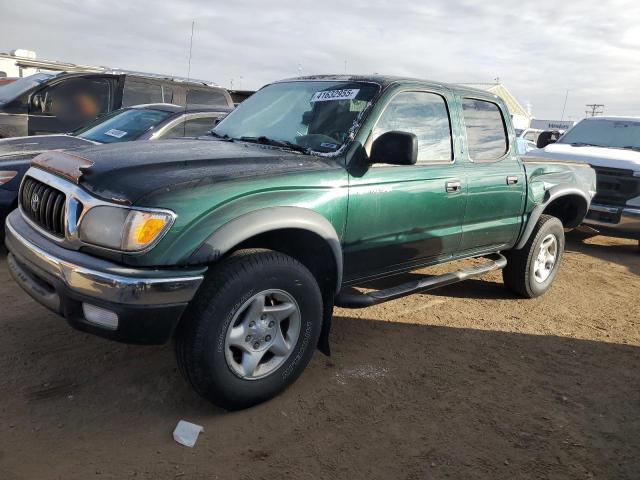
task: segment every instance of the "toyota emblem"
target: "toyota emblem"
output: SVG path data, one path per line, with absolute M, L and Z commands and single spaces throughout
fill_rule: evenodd
M 34 193 L 31 197 L 30 204 L 31 210 L 34 212 L 38 211 L 38 210 L 40 203 L 40 199 L 37 193 Z

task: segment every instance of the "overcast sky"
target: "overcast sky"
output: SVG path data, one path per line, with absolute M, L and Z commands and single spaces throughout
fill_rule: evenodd
M 345 72 L 354 73 L 380 73 L 402 75 L 451 82 L 492 82 L 497 76 L 525 107 L 529 101 L 536 118 L 560 119 L 567 88 L 569 93 L 565 118 L 583 118 L 586 103 L 603 103 L 607 114 L 640 115 L 640 0 L 558 0 L 518 1 L 499 0 L 327 1 L 194 0 L 169 2 L 160 0 L 112 1 L 98 0 L 68 1 L 0 0 L 0 51 L 7 52 L 18 47 L 37 51 L 38 58 L 187 76 L 189 38 L 192 18 L 195 22 L 191 77 L 211 80 L 228 87 L 233 79 L 234 88 L 254 89 L 276 79 L 304 74 Z

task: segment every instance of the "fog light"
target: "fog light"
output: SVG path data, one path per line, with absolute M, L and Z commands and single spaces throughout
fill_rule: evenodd
M 89 322 L 112 330 L 116 330 L 118 326 L 118 316 L 115 312 L 93 305 L 87 303 L 83 303 L 82 306 L 85 319 Z

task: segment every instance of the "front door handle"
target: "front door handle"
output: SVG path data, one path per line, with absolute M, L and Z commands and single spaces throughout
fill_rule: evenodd
M 456 180 L 457 181 L 450 181 L 446 182 L 446 192 L 449 193 L 455 193 L 461 191 L 461 182 Z
M 517 176 L 507 176 L 506 179 L 506 181 L 508 185 L 512 185 L 517 184 L 519 180 Z

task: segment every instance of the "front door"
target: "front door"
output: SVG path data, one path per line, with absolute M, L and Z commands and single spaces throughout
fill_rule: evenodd
M 409 166 L 373 165 L 361 176 L 350 176 L 348 216 L 344 240 L 345 282 L 405 269 L 437 259 L 450 257 L 459 247 L 465 198 L 464 166 L 455 161 L 451 122 L 448 105 L 449 93 L 445 91 L 404 91 L 392 96 L 372 132 L 371 141 L 387 131 L 402 131 L 414 133 L 418 138 L 418 164 Z
M 110 77 L 98 76 L 71 77 L 47 86 L 31 95 L 29 107 L 29 135 L 60 133 L 66 133 L 78 129 L 101 115 L 107 113 L 112 110 L 116 86 L 116 80 Z

